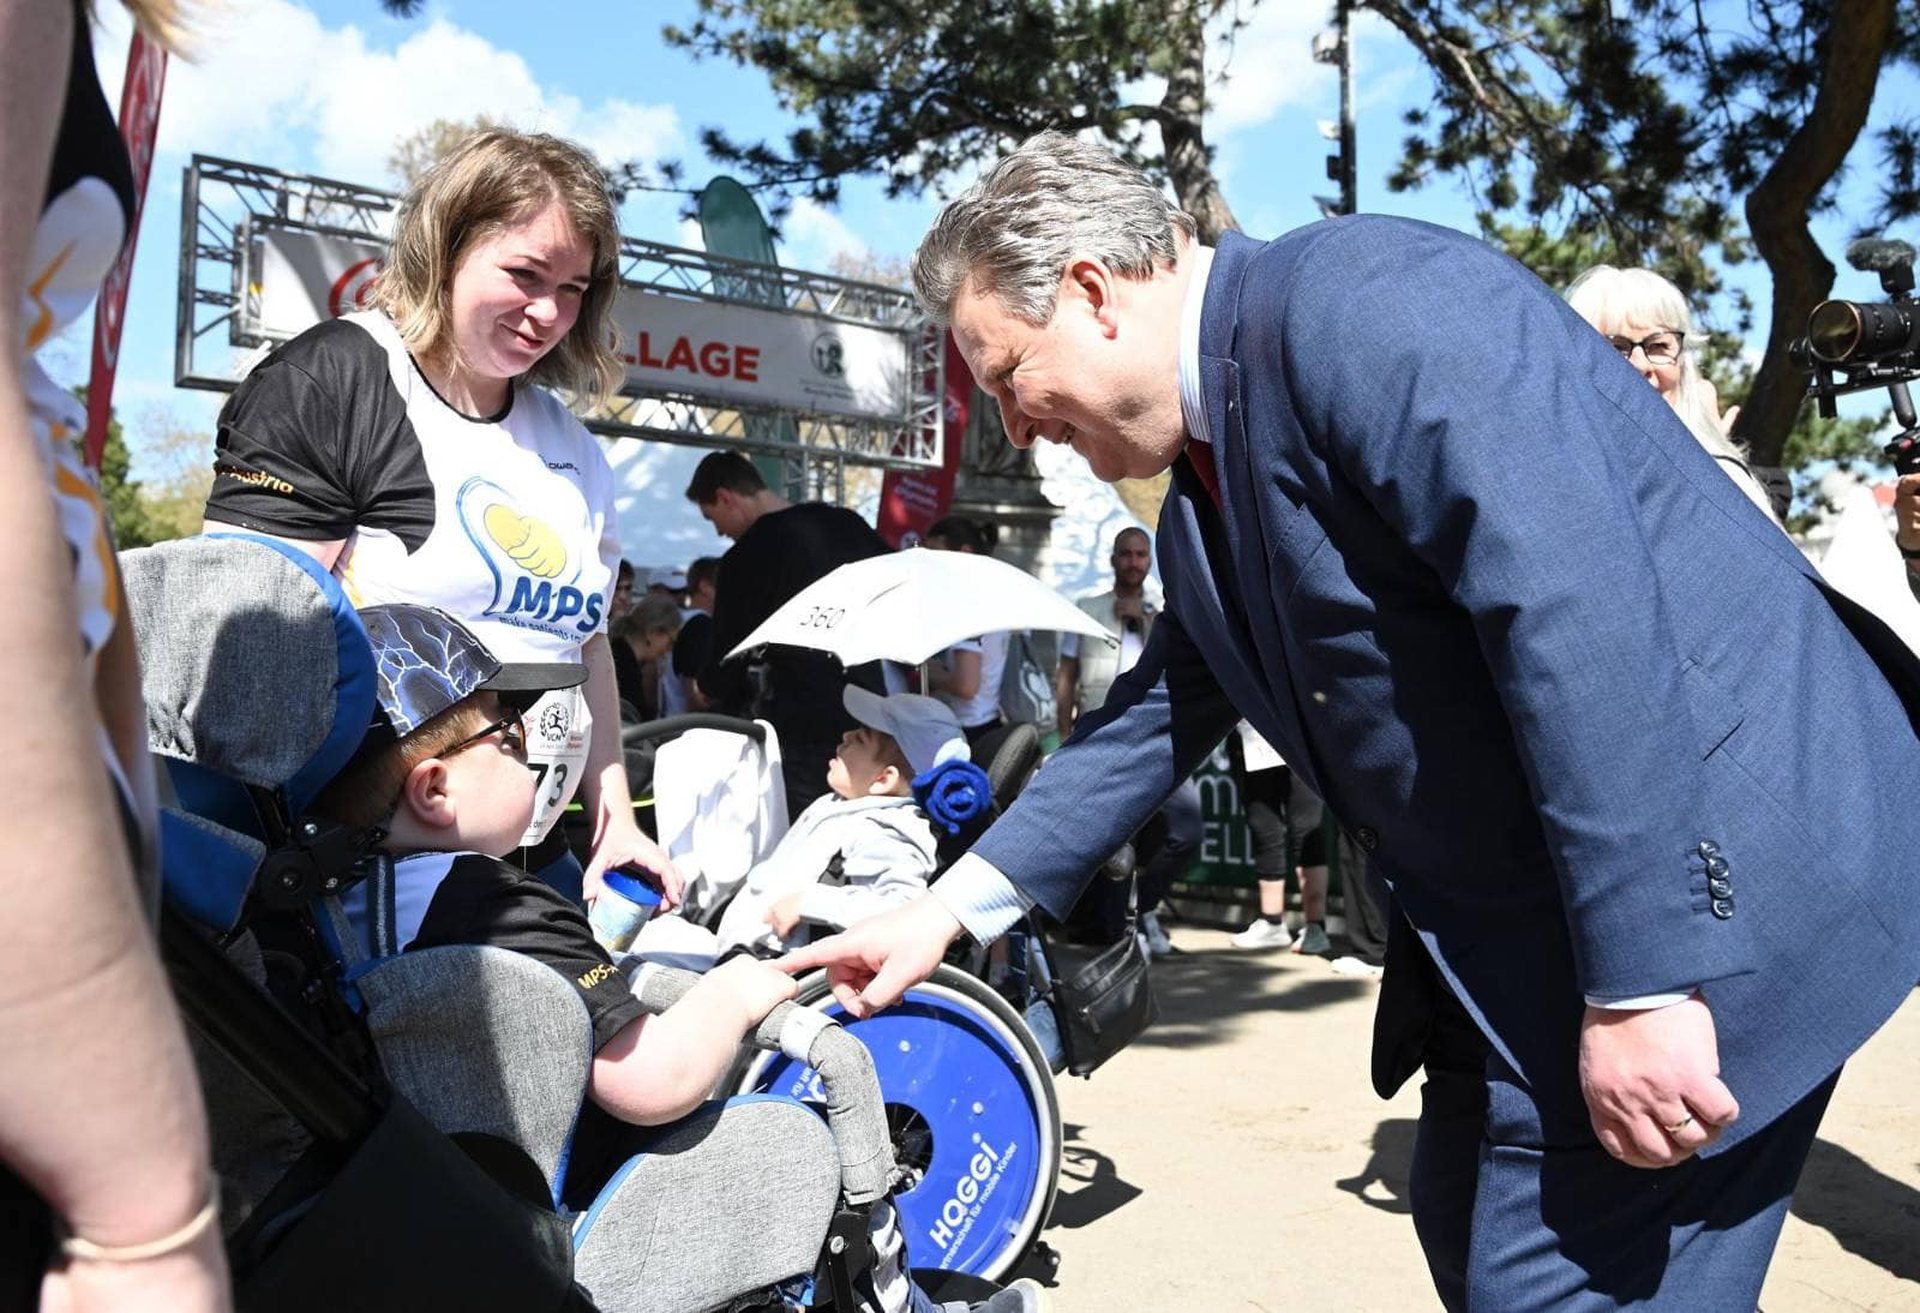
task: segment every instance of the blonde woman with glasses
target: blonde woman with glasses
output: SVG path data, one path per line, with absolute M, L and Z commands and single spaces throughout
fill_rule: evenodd
M 0 760 L 0 795 L 8 804 L 7 851 L 0 867 L 0 1310 L 204 1312 L 230 1306 L 202 1104 L 186 1040 L 160 965 L 150 922 L 155 905 L 155 799 L 137 665 L 105 512 L 74 445 L 86 426 L 84 410 L 38 363 L 35 353 L 87 310 L 126 239 L 133 210 L 132 169 L 94 68 L 88 10 L 80 0 L 0 0 L 0 341 L 0 522 L 6 525 L 0 592 L 8 639 L 0 651 L 0 718 L 11 740 Z M 149 34 L 170 43 L 178 21 L 168 0 L 130 0 L 127 7 Z
M 1754 473 L 1743 449 L 1730 434 L 1740 408 L 1720 409 L 1717 391 L 1699 370 L 1694 352 L 1707 338 L 1695 331 L 1686 299 L 1674 284 L 1650 270 L 1619 268 L 1602 264 L 1585 271 L 1566 289 L 1565 300 L 1584 318 L 1601 332 L 1646 381 L 1653 386 L 1750 500 L 1778 521 L 1765 489 Z

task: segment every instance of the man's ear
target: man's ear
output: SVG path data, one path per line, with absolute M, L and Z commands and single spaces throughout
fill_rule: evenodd
M 409 772 L 402 789 L 401 804 L 419 824 L 431 828 L 447 828 L 457 819 L 454 800 L 449 789 L 449 772 L 442 758 L 430 757 L 416 764 Z
M 1118 332 L 1117 286 L 1114 272 L 1100 259 L 1083 257 L 1069 263 L 1065 278 L 1068 290 L 1079 299 L 1104 335 L 1110 337 Z

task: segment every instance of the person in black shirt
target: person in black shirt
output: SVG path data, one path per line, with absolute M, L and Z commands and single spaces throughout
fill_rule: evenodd
M 725 661 L 726 654 L 791 597 L 838 566 L 888 551 L 879 534 L 853 511 L 820 503 L 792 504 L 769 488 L 749 460 L 736 452 L 714 452 L 700 461 L 686 494 L 717 531 L 735 542 L 720 561 L 709 658 L 697 681 L 715 710 L 735 715 L 755 714 L 771 723 L 780 739 L 789 814 L 795 816 L 826 790 L 825 770 L 841 734 L 853 726 L 843 709 L 841 689 L 849 680 L 883 693 L 877 665 L 843 673 L 834 657 L 784 646 L 768 648 L 763 659 L 750 664 L 764 668 L 765 690 L 756 690 L 749 660 Z

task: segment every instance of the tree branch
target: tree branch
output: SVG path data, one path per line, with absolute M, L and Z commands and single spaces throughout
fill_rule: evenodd
M 1894 0 L 1834 0 L 1817 92 L 1810 112 L 1747 198 L 1745 212 L 1755 246 L 1774 279 L 1769 346 L 1739 420 L 1737 436 L 1752 434 L 1753 456 L 1762 464 L 1776 464 L 1804 392 L 1804 377 L 1787 359 L 1786 344 L 1804 332 L 1808 314 L 1831 290 L 1836 270 L 1812 237 L 1807 218 L 1816 200 L 1838 171 L 1867 121 L 1881 64 L 1894 37 Z

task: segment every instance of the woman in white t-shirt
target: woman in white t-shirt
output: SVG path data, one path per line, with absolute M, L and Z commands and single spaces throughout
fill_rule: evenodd
M 620 749 L 618 699 L 605 623 L 620 556 L 614 523 L 612 474 L 599 444 L 547 387 L 556 385 L 587 406 L 609 394 L 621 373 L 609 346 L 620 240 L 604 176 L 584 150 L 551 136 L 491 130 L 471 135 L 421 180 L 399 207 L 393 244 L 375 287 L 376 309 L 318 325 L 275 351 L 244 382 L 221 413 L 208 530 L 235 526 L 281 538 L 309 553 L 332 571 L 356 606 L 406 601 L 436 606 L 459 618 L 505 662 L 585 662 L 585 685 L 545 697 L 528 714 L 530 764 L 541 781 L 524 863 L 565 888 L 571 859 L 557 842 L 538 848 L 577 789 L 593 821 L 591 856 L 583 878 L 590 898 L 604 869 L 637 863 L 664 875 L 677 902 L 678 880 L 665 854 L 636 827 Z
M 959 643 L 939 654 L 929 665 L 929 692 L 951 708 L 971 743 L 1003 723 L 999 695 L 1009 647 L 1009 633 L 1001 630 Z M 947 516 L 930 527 L 922 539 L 925 548 L 988 555 L 992 543 L 982 526 L 963 517 Z

